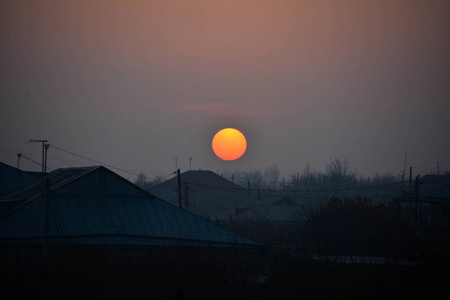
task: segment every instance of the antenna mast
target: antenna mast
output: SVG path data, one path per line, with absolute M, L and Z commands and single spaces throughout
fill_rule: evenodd
M 30 141 L 25 143 L 34 143 L 38 142 L 42 143 L 42 165 L 41 163 L 42 169 L 42 173 L 45 174 L 46 172 L 46 162 L 47 150 L 49 145 L 47 144 L 48 145 L 44 144 L 47 143 L 47 140 L 28 140 Z

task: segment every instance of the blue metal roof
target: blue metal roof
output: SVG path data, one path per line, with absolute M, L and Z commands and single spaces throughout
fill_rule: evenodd
M 68 182 L 75 180 L 79 177 L 100 167 L 81 167 L 79 168 L 70 168 L 58 169 L 37 179 L 36 178 L 28 184 L 17 190 L 1 197 L 0 198 L 0 218 L 12 210 L 20 207 L 28 202 L 44 196 L 44 185 L 45 179 L 50 179 L 51 185 L 51 190 L 54 190 Z
M 0 162 L 0 195 L 7 194 L 15 190 L 19 189 L 29 183 L 35 180 L 37 177 L 30 174 L 14 167 L 8 165 Z
M 428 190 L 422 193 L 421 192 L 421 197 L 429 200 L 442 201 L 450 201 L 450 185 L 446 185 L 440 188 Z
M 50 173 L 48 177 L 51 183 L 50 219 L 49 242 L 54 243 L 142 245 L 205 246 L 216 246 L 259 247 L 259 244 L 253 241 L 164 201 L 140 189 L 128 181 L 103 167 L 89 167 L 87 168 L 76 168 L 60 169 Z M 8 212 L 2 210 L 3 214 L 0 220 L 0 241 L 15 242 L 39 242 L 43 241 L 44 227 L 45 201 L 42 182 L 39 180 L 20 190 L 0 199 L 0 208 L 10 207 Z M 102 193 L 95 183 L 86 180 L 87 174 L 100 173 L 108 177 L 109 187 L 121 192 L 113 194 Z

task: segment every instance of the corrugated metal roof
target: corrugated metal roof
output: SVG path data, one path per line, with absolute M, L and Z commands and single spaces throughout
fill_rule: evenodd
M 443 200 L 450 201 L 450 185 L 447 185 L 440 188 L 428 190 L 421 194 L 421 198 L 425 198 L 431 200 Z
M 191 170 L 180 174 L 182 186 L 182 199 L 186 209 L 198 215 L 205 216 L 211 216 L 225 210 L 233 208 L 248 199 L 248 195 L 247 190 L 225 178 L 211 171 L 205 170 Z M 158 197 L 168 202 L 178 206 L 179 204 L 177 176 L 153 187 L 150 191 Z
M 159 199 L 143 197 L 126 197 L 122 196 L 114 197 L 73 195 L 69 196 L 60 196 L 53 200 L 51 211 L 52 216 L 50 230 L 50 239 L 55 242 L 97 244 L 111 244 L 120 243 L 143 245 L 236 245 L 242 244 L 251 245 L 257 245 L 256 243 L 195 215 L 189 213 Z M 43 201 L 35 201 L 22 208 L 25 212 L 19 225 L 15 220 L 10 221 L 8 217 L 1 225 L 3 239 L 18 240 L 35 240 L 40 241 L 43 237 L 43 227 L 32 224 L 44 224 L 44 212 Z
M 437 200 L 442 200 L 450 198 L 450 175 L 426 175 L 420 179 L 420 184 L 419 191 L 421 198 L 429 198 L 428 200 L 434 201 Z
M 259 247 L 260 245 L 253 241 L 164 201 L 138 188 L 116 174 L 102 167 L 89 167 L 85 168 L 76 168 L 60 169 L 50 173 L 52 195 L 51 200 L 49 241 L 53 243 L 151 245 L 194 246 L 222 246 Z M 42 242 L 44 231 L 45 202 L 41 180 L 21 190 L 0 199 L 0 205 L 9 202 L 17 201 L 20 205 L 8 214 L 4 214 L 0 221 L 0 240 L 5 241 L 28 242 Z M 86 187 L 87 192 L 78 191 L 74 193 L 55 193 L 59 188 L 69 186 L 76 183 L 84 176 L 92 172 L 101 172 L 120 179 L 113 183 L 116 189 L 119 184 L 121 189 L 120 195 L 107 195 L 91 191 L 93 187 Z
M 16 168 L 0 162 L 0 195 L 6 194 L 18 189 L 35 180 L 39 176 L 35 176 Z
M 20 189 L 4 196 L 0 198 L 0 217 L 9 213 L 12 209 L 16 209 L 34 199 L 42 197 L 44 193 L 45 183 L 45 179 L 50 179 L 50 190 L 55 190 L 61 186 L 70 182 L 98 168 L 98 166 L 91 167 L 67 168 L 58 169 L 40 178 L 34 180 Z

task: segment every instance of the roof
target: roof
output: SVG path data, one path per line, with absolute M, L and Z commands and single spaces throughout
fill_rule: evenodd
M 425 175 L 421 180 L 421 184 L 419 190 L 421 198 L 426 198 L 429 200 L 442 200 L 447 199 L 447 202 L 450 198 L 450 175 Z
M 215 173 L 211 171 L 207 170 L 189 170 L 181 174 L 181 181 L 184 183 L 200 185 L 207 187 L 213 187 L 220 188 L 226 190 L 233 190 L 231 189 L 243 190 L 242 187 Z M 162 189 L 168 187 L 177 189 L 177 177 L 174 177 L 166 181 L 155 186 L 154 190 Z
M 59 187 L 72 181 L 100 167 L 94 166 L 96 167 L 90 167 L 68 168 L 58 169 L 38 179 L 34 178 L 28 185 L 22 186 L 22 188 L 6 195 L 0 198 L 0 217 L 6 213 L 11 209 L 17 208 L 35 199 L 42 197 L 44 193 L 44 185 L 45 179 L 50 179 L 50 189 L 55 191 Z
M 247 247 L 260 247 L 260 244 L 168 203 L 141 189 L 115 173 L 103 167 L 93 167 L 58 169 L 45 176 L 50 180 L 50 220 L 49 239 L 50 243 L 86 244 L 104 244 L 194 246 Z M 41 243 L 44 237 L 45 196 L 43 190 L 42 180 L 37 180 L 20 190 L 0 198 L 0 208 L 2 212 L 0 219 L 0 242 L 24 242 Z
M 284 196 L 278 196 L 274 195 L 270 196 L 265 196 L 258 200 L 255 200 L 249 203 L 247 207 L 241 207 L 236 209 L 232 209 L 221 212 L 212 217 L 221 220 L 226 220 L 230 217 L 244 221 L 250 221 L 265 220 L 273 222 L 282 222 L 289 221 L 298 211 L 300 207 L 299 205 L 290 199 Z
M 426 175 L 421 178 L 419 176 L 419 197 L 420 201 L 432 202 L 443 201 L 450 201 L 450 175 Z M 413 202 L 415 199 L 415 185 L 414 182 L 409 191 L 400 197 L 395 198 L 394 201 L 407 202 Z
M 439 201 L 441 200 L 450 201 L 450 185 L 446 185 L 440 188 L 428 190 L 421 194 L 421 197 L 426 199 L 431 200 Z
M 0 162 L 0 195 L 6 194 L 18 189 L 29 183 L 34 180 L 40 176 L 34 175 L 29 173 L 8 165 Z M 38 174 L 41 175 L 41 173 Z
M 186 209 L 196 214 L 203 216 L 210 216 L 224 210 L 234 208 L 249 197 L 247 190 L 225 178 L 211 171 L 206 170 L 191 170 L 185 172 L 180 175 L 182 187 L 182 200 Z M 151 189 L 151 193 L 164 200 L 177 206 L 179 205 L 177 176 L 166 181 L 155 186 Z

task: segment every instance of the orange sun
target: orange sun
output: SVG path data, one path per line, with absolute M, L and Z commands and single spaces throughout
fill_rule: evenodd
M 215 154 L 220 158 L 228 161 L 235 160 L 241 157 L 245 153 L 247 146 L 247 142 L 244 135 L 239 131 L 233 128 L 225 128 L 216 133 L 212 141 L 212 147 Z

